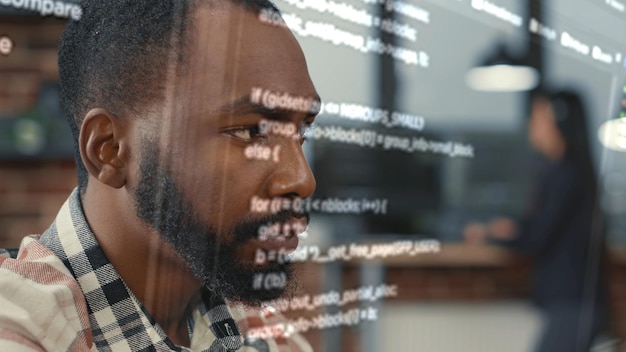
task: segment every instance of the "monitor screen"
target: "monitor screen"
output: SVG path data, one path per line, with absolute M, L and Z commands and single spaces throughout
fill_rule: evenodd
M 626 335 L 624 315 L 626 291 L 618 276 L 626 274 L 626 25 L 626 0 L 275 0 L 277 10 L 266 6 L 257 12 L 259 23 L 290 30 L 304 53 L 309 75 L 321 101 L 267 86 L 254 86 L 249 99 L 266 109 L 309 110 L 319 112 L 301 147 L 316 180 L 315 192 L 302 199 L 296 196 L 288 206 L 311 213 L 307 230 L 300 234 L 298 247 L 289 254 L 282 251 L 256 251 L 256 262 L 293 262 L 299 289 L 292 296 L 273 299 L 265 303 L 290 319 L 288 324 L 249 331 L 248 339 L 300 333 L 316 351 L 534 351 L 564 340 L 583 348 L 615 348 Z M 0 0 L 0 200 L 0 247 L 18 247 L 21 236 L 46 230 L 64 199 L 76 185 L 74 169 L 74 140 L 59 99 L 57 50 L 64 27 L 69 20 L 81 21 L 80 1 Z M 252 162 L 278 163 L 288 153 L 275 147 L 252 146 L 243 152 Z M 255 196 L 249 200 L 251 213 L 283 205 Z M 279 134 L 292 128 L 286 123 L 263 120 L 259 130 Z M 281 286 L 282 277 L 259 277 L 252 286 Z M 259 236 L 271 237 L 282 230 L 268 225 L 259 230 Z M 40 187 L 37 182 L 53 174 L 51 181 Z M 554 325 L 575 327 L 560 331 Z M 232 61 L 251 59 L 234 55 Z

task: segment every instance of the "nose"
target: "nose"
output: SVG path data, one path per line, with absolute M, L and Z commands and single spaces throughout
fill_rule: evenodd
M 316 181 L 308 162 L 305 157 L 300 141 L 286 138 L 283 143 L 277 143 L 275 147 L 280 146 L 279 158 L 275 163 L 275 167 L 270 177 L 268 187 L 268 197 L 292 197 L 307 198 L 311 196 L 315 190 L 316 186 Z

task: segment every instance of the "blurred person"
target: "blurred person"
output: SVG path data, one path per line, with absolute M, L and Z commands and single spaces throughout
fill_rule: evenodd
M 58 52 L 62 99 L 75 137 L 78 185 L 59 212 L 53 224 L 43 234 L 24 237 L 15 260 L 4 251 L 0 258 L 0 351 L 311 351 L 309 344 L 295 331 L 280 331 L 260 336 L 247 335 L 251 329 L 284 323 L 284 318 L 265 308 L 262 302 L 290 294 L 294 286 L 291 264 L 254 261 L 257 251 L 293 251 L 298 244 L 296 231 L 285 231 L 264 241 L 258 236 L 260 226 L 277 223 L 307 226 L 308 214 L 293 208 L 275 212 L 265 209 L 271 198 L 287 202 L 312 196 L 316 182 L 302 151 L 305 130 L 313 123 L 320 102 L 308 72 L 304 56 L 294 36 L 280 21 L 279 11 L 267 0 L 85 0 L 80 21 L 69 21 Z M 264 105 L 251 95 L 258 87 L 299 97 L 309 105 L 296 109 Z M 289 136 L 268 133 L 259 127 L 264 120 L 293 124 L 298 129 Z M 250 147 L 279 150 L 280 160 L 251 159 L 245 152 Z M 270 11 L 274 24 L 258 20 L 262 11 Z M 268 277 L 285 281 L 263 286 L 255 285 Z
M 474 223 L 465 227 L 465 237 L 470 242 L 479 242 L 487 236 L 491 241 L 530 256 L 533 265 L 531 289 L 532 299 L 539 307 L 544 318 L 543 330 L 536 347 L 537 352 L 586 352 L 590 350 L 593 340 L 608 329 L 607 292 L 603 268 L 605 229 L 604 217 L 599 205 L 597 183 L 589 145 L 584 106 L 578 94 L 568 91 L 540 92 L 533 96 L 528 131 L 530 145 L 542 156 L 540 172 L 531 201 L 523 219 L 516 222 L 507 218 L 498 218 L 485 225 Z

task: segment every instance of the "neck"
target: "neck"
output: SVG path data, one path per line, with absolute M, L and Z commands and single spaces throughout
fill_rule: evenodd
M 555 143 L 552 147 L 544 152 L 544 153 L 548 159 L 555 162 L 560 160 L 564 157 L 565 153 L 565 147 L 564 143 Z
M 97 185 L 90 190 L 95 182 L 91 182 L 82 200 L 84 212 L 91 229 L 107 257 L 127 286 L 174 343 L 189 346 L 186 311 L 199 300 L 200 283 L 186 268 L 185 264 L 169 244 L 165 243 L 155 231 L 138 219 L 132 206 L 133 202 L 123 190 L 99 190 Z

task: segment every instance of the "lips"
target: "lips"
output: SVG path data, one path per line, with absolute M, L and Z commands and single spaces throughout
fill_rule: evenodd
M 267 252 L 273 251 L 277 253 L 282 253 L 286 254 L 294 252 L 299 244 L 299 240 L 297 236 L 291 235 L 286 237 L 280 236 L 263 241 L 257 240 L 258 244 L 258 248 L 265 250 Z
M 283 222 L 267 223 L 259 228 L 259 235 L 255 241 L 258 243 L 258 247 L 267 251 L 273 251 L 287 253 L 291 253 L 297 248 L 299 241 L 299 235 L 305 232 L 308 222 L 306 217 L 295 217 L 287 221 Z

